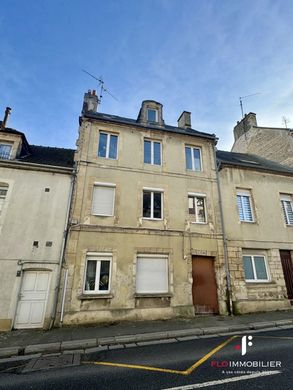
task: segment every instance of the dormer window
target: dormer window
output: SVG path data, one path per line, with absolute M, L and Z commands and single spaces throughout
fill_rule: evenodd
M 10 144 L 0 143 L 0 159 L 10 159 L 11 152 L 12 148 L 12 145 Z
M 147 121 L 150 122 L 158 122 L 158 111 L 155 109 L 147 109 Z

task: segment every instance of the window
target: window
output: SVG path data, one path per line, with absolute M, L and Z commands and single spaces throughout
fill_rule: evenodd
M 144 218 L 155 219 L 162 219 L 162 191 L 154 190 L 145 190 L 147 189 L 143 190 L 143 216 Z
M 88 255 L 86 261 L 86 267 L 84 287 L 84 292 L 88 294 L 96 294 L 109 293 L 110 291 L 111 264 L 112 260 L 112 254 L 97 254 L 95 255 Z
M 3 210 L 4 204 L 8 189 L 8 185 L 6 185 L 3 183 L 4 184 L 0 184 L 0 216 L 2 211 Z
M 136 292 L 138 293 L 153 294 L 168 293 L 168 256 L 162 255 L 140 255 L 137 257 L 136 278 Z
M 186 165 L 186 169 L 192 170 L 195 171 L 201 171 L 201 150 L 198 148 L 187 146 L 185 147 Z
M 161 165 L 161 142 L 149 140 L 144 139 L 144 163 L 148 164 L 157 165 Z
M 249 191 L 240 191 L 242 192 L 237 192 L 237 202 L 238 210 L 240 221 L 247 222 L 253 222 L 254 220 L 251 203 L 251 195 Z
M 4 144 L 0 143 L 0 159 L 9 159 L 10 157 L 11 152 L 12 148 L 12 145 L 6 144 Z
M 255 282 L 266 282 L 269 280 L 268 275 L 267 267 L 265 257 L 263 256 L 259 256 L 245 255 L 247 256 L 243 256 L 243 263 L 245 275 L 245 279 L 246 281 Z
M 113 216 L 114 214 L 115 187 L 115 184 L 107 183 L 98 183 L 94 185 L 93 194 L 92 210 L 92 214 L 96 215 L 105 216 Z
M 147 121 L 152 122 L 158 122 L 158 111 L 155 109 L 147 109 Z
M 99 157 L 103 157 L 111 159 L 117 159 L 117 150 L 118 136 L 116 135 L 105 133 L 100 132 L 99 144 L 98 155 Z
M 188 202 L 189 214 L 194 220 L 194 222 L 199 223 L 206 223 L 205 199 L 205 195 L 188 194 Z
M 291 195 L 281 194 L 281 201 L 283 212 L 284 217 L 286 225 L 293 225 L 293 206 L 292 197 Z

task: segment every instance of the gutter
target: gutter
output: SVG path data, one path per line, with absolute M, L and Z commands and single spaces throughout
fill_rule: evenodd
M 227 286 L 227 305 L 229 314 L 233 316 L 233 311 L 232 292 L 230 272 L 229 266 L 228 249 L 227 238 L 225 228 L 224 216 L 222 200 L 220 181 L 219 173 L 221 165 L 221 161 L 218 166 L 216 152 L 216 148 L 215 144 L 213 148 L 214 154 L 215 167 L 216 173 L 217 185 L 219 201 L 220 215 L 222 232 L 223 236 L 224 258 L 225 267 L 225 271 Z
M 74 168 L 58 166 L 51 165 L 47 165 L 32 163 L 17 161 L 13 160 L 0 160 L 0 166 L 6 167 L 8 168 L 12 168 L 16 169 L 17 168 L 21 169 L 34 170 L 38 170 L 42 171 L 58 173 L 63 174 L 71 174 Z

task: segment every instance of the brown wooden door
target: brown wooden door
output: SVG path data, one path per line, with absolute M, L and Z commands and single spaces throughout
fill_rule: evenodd
M 293 266 L 290 251 L 284 250 L 280 250 L 280 254 L 282 265 L 287 291 L 288 299 L 289 299 L 293 300 Z
M 192 256 L 192 269 L 193 283 L 192 288 L 193 302 L 195 309 L 195 314 L 218 313 L 218 307 L 217 288 L 215 276 L 214 263 L 214 258 L 210 257 L 200 256 Z

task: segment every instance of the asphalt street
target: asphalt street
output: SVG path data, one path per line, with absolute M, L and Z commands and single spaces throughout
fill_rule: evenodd
M 46 363 L 46 359 L 38 366 L 37 361 L 22 361 L 0 364 L 0 389 L 87 389 L 146 389 L 151 390 L 180 388 L 185 389 L 199 388 L 222 389 L 269 389 L 291 390 L 293 381 L 293 329 L 278 330 L 246 334 L 247 338 L 242 340 L 243 335 L 225 335 L 199 338 L 172 343 L 153 343 L 149 345 L 128 347 L 83 355 L 76 353 L 63 357 L 62 367 L 54 367 L 54 363 Z M 75 362 L 76 366 L 70 366 L 71 362 Z M 245 347 L 247 352 L 242 356 Z M 251 341 L 247 336 L 252 336 Z M 60 356 L 54 359 L 59 360 Z

